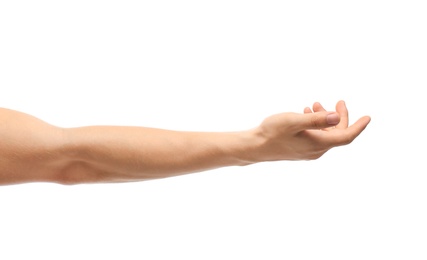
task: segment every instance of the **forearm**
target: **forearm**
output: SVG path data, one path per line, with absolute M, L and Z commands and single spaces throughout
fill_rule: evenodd
M 92 126 L 76 128 L 64 129 L 66 138 L 66 156 L 71 162 L 63 172 L 65 183 L 125 182 L 146 180 L 169 177 L 179 175 L 207 170 L 221 167 L 243 165 L 252 163 L 249 153 L 254 145 L 252 131 L 236 132 L 184 132 L 142 127 L 112 126 Z
M 221 133 L 175 131 L 142 127 L 116 126 L 92 126 L 72 128 L 62 128 L 51 125 L 30 115 L 16 111 L 5 109 L 0 109 L 0 179 L 0 185 L 34 182 L 52 182 L 65 184 L 136 181 L 155 179 L 202 171 L 220 167 L 249 164 L 251 159 L 247 155 L 252 143 L 250 131 Z

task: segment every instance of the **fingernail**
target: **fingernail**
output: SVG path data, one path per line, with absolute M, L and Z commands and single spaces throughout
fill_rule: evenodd
M 331 114 L 327 115 L 327 123 L 331 125 L 335 125 L 339 123 L 340 119 L 338 114 L 336 113 Z

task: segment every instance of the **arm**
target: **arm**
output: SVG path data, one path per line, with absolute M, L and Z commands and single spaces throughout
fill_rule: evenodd
M 259 126 L 245 131 L 235 132 L 189 132 L 140 127 L 116 126 L 92 126 L 72 128 L 59 128 L 26 114 L 6 109 L 0 110 L 0 148 L 0 184 L 11 184 L 31 182 L 53 182 L 65 184 L 138 181 L 162 178 L 197 172 L 222 167 L 244 165 L 268 161 L 285 160 L 309 160 L 318 158 L 333 147 L 349 144 L 363 131 L 370 121 L 368 116 L 363 117 L 349 127 L 347 108 L 342 100 L 336 105 L 336 112 L 328 112 L 319 103 L 315 103 L 312 109 L 306 108 L 303 114 L 295 113 L 282 113 L 266 118 Z

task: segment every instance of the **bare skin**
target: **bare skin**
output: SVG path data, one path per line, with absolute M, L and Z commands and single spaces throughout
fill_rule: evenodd
M 361 117 L 349 127 L 348 113 L 344 100 L 336 103 L 336 111 L 326 111 L 319 102 L 304 109 L 304 113 L 284 113 L 273 115 L 267 118 L 258 126 L 252 129 L 236 132 L 190 132 L 141 127 L 119 126 L 91 126 L 71 128 L 63 128 L 51 125 L 28 114 L 8 109 L 0 109 L 0 181 L 0 185 L 6 185 L 35 182 L 49 182 L 62 184 L 107 183 L 142 181 L 169 177 L 198 172 L 228 166 L 241 166 L 270 161 L 285 160 L 316 160 L 333 147 L 350 144 L 366 127 L 370 121 L 370 116 Z

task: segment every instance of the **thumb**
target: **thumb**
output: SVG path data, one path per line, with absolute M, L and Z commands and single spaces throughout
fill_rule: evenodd
M 295 123 L 298 125 L 301 130 L 310 129 L 320 129 L 329 127 L 337 125 L 340 121 L 340 117 L 338 113 L 336 112 L 331 112 L 323 111 L 321 112 L 310 113 L 304 114 L 299 114 L 299 120 Z

